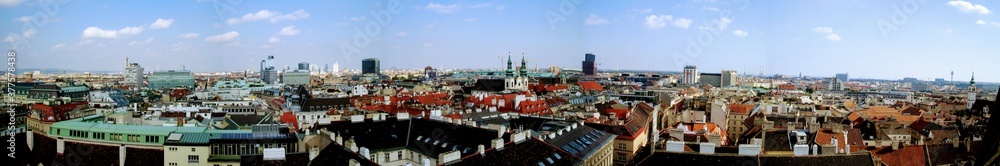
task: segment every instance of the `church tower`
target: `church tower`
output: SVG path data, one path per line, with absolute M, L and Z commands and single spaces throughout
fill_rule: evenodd
M 967 105 L 967 109 L 971 109 L 973 105 L 976 100 L 976 87 L 974 77 L 974 72 L 973 72 L 968 89 Z

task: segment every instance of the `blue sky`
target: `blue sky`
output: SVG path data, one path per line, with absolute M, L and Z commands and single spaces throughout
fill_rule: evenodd
M 853 77 L 897 79 L 914 76 L 921 79 L 948 78 L 949 71 L 955 71 L 955 80 L 967 80 L 974 71 L 979 81 L 1000 82 L 1000 48 L 994 45 L 1000 41 L 1000 19 L 993 9 L 1000 7 L 1000 3 L 985 0 L 943 1 L 904 0 L 900 1 L 828 0 L 806 1 L 784 0 L 767 1 L 751 0 L 629 1 L 410 1 L 296 1 L 292 2 L 228 1 L 84 1 L 80 0 L 46 1 L 0 0 L 3 46 L 18 51 L 18 68 L 60 68 L 80 70 L 121 70 L 126 56 L 150 70 L 180 69 L 182 65 L 194 71 L 232 71 L 257 68 L 257 61 L 269 55 L 276 55 L 275 66 L 295 66 L 299 61 L 322 65 L 338 63 L 344 68 L 359 69 L 361 59 L 373 57 L 382 59 L 382 67 L 408 69 L 430 66 L 449 68 L 498 68 L 509 52 L 517 59 L 524 53 L 529 62 L 529 68 L 556 66 L 578 69 L 585 53 L 596 53 L 600 69 L 633 69 L 679 71 L 685 65 L 697 65 L 702 72 L 717 72 L 724 69 L 734 69 L 740 72 L 773 74 L 827 76 L 847 72 Z

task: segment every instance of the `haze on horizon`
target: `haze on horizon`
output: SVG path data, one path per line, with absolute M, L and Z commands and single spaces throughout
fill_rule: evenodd
M 948 78 L 951 71 L 955 71 L 955 81 L 967 81 L 973 71 L 980 82 L 1000 82 L 1000 48 L 995 46 L 1000 35 L 1000 17 L 992 10 L 1000 6 L 1000 2 L 981 0 L 957 1 L 848 1 L 826 0 L 804 2 L 791 0 L 764 1 L 744 0 L 633 1 L 623 2 L 583 1 L 578 5 L 572 1 L 350 1 L 268 2 L 246 1 L 234 5 L 224 1 L 157 1 L 149 2 L 115 1 L 42 1 L 1 0 L 0 16 L 3 46 L 18 52 L 17 68 L 53 68 L 79 70 L 121 71 L 126 57 L 150 70 L 180 69 L 182 65 L 193 71 L 223 71 L 256 70 L 259 61 L 269 55 L 275 55 L 275 65 L 280 68 L 303 62 L 320 65 L 339 63 L 342 68 L 359 69 L 361 59 L 372 57 L 381 59 L 382 68 L 416 69 L 425 66 L 449 68 L 500 68 L 508 54 L 518 62 L 524 54 L 531 68 L 557 66 L 570 69 L 578 69 L 585 53 L 596 53 L 600 69 L 679 71 L 686 65 L 697 65 L 700 72 L 718 72 L 725 69 L 756 75 L 762 68 L 765 74 L 832 76 L 837 73 L 850 73 L 851 78 L 899 79 L 905 77 L 924 79 Z M 368 30 L 368 42 L 359 46 L 356 40 Z

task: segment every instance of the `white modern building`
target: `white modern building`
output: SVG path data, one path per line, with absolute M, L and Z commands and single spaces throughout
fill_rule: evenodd
M 698 84 L 699 78 L 700 77 L 696 66 L 690 65 L 684 67 L 682 78 L 681 80 L 681 84 L 690 85 L 694 84 Z
M 126 58 L 124 76 L 124 84 L 137 88 L 145 87 L 144 86 L 144 79 L 143 75 L 144 69 L 137 63 L 129 63 L 128 58 Z
M 738 75 L 737 71 L 731 70 L 723 70 L 721 74 L 722 74 L 722 81 L 721 79 L 722 85 L 723 87 L 732 86 L 739 86 L 738 79 Z

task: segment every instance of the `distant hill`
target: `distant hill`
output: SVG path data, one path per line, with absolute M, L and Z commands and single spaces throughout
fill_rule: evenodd
M 69 74 L 74 73 L 80 73 L 89 72 L 93 74 L 99 74 L 110 73 L 123 72 L 121 71 L 97 71 L 75 70 L 66 69 L 46 68 L 20 68 L 18 69 L 17 70 L 17 74 L 28 72 L 40 71 L 43 74 L 60 74 L 65 73 Z

